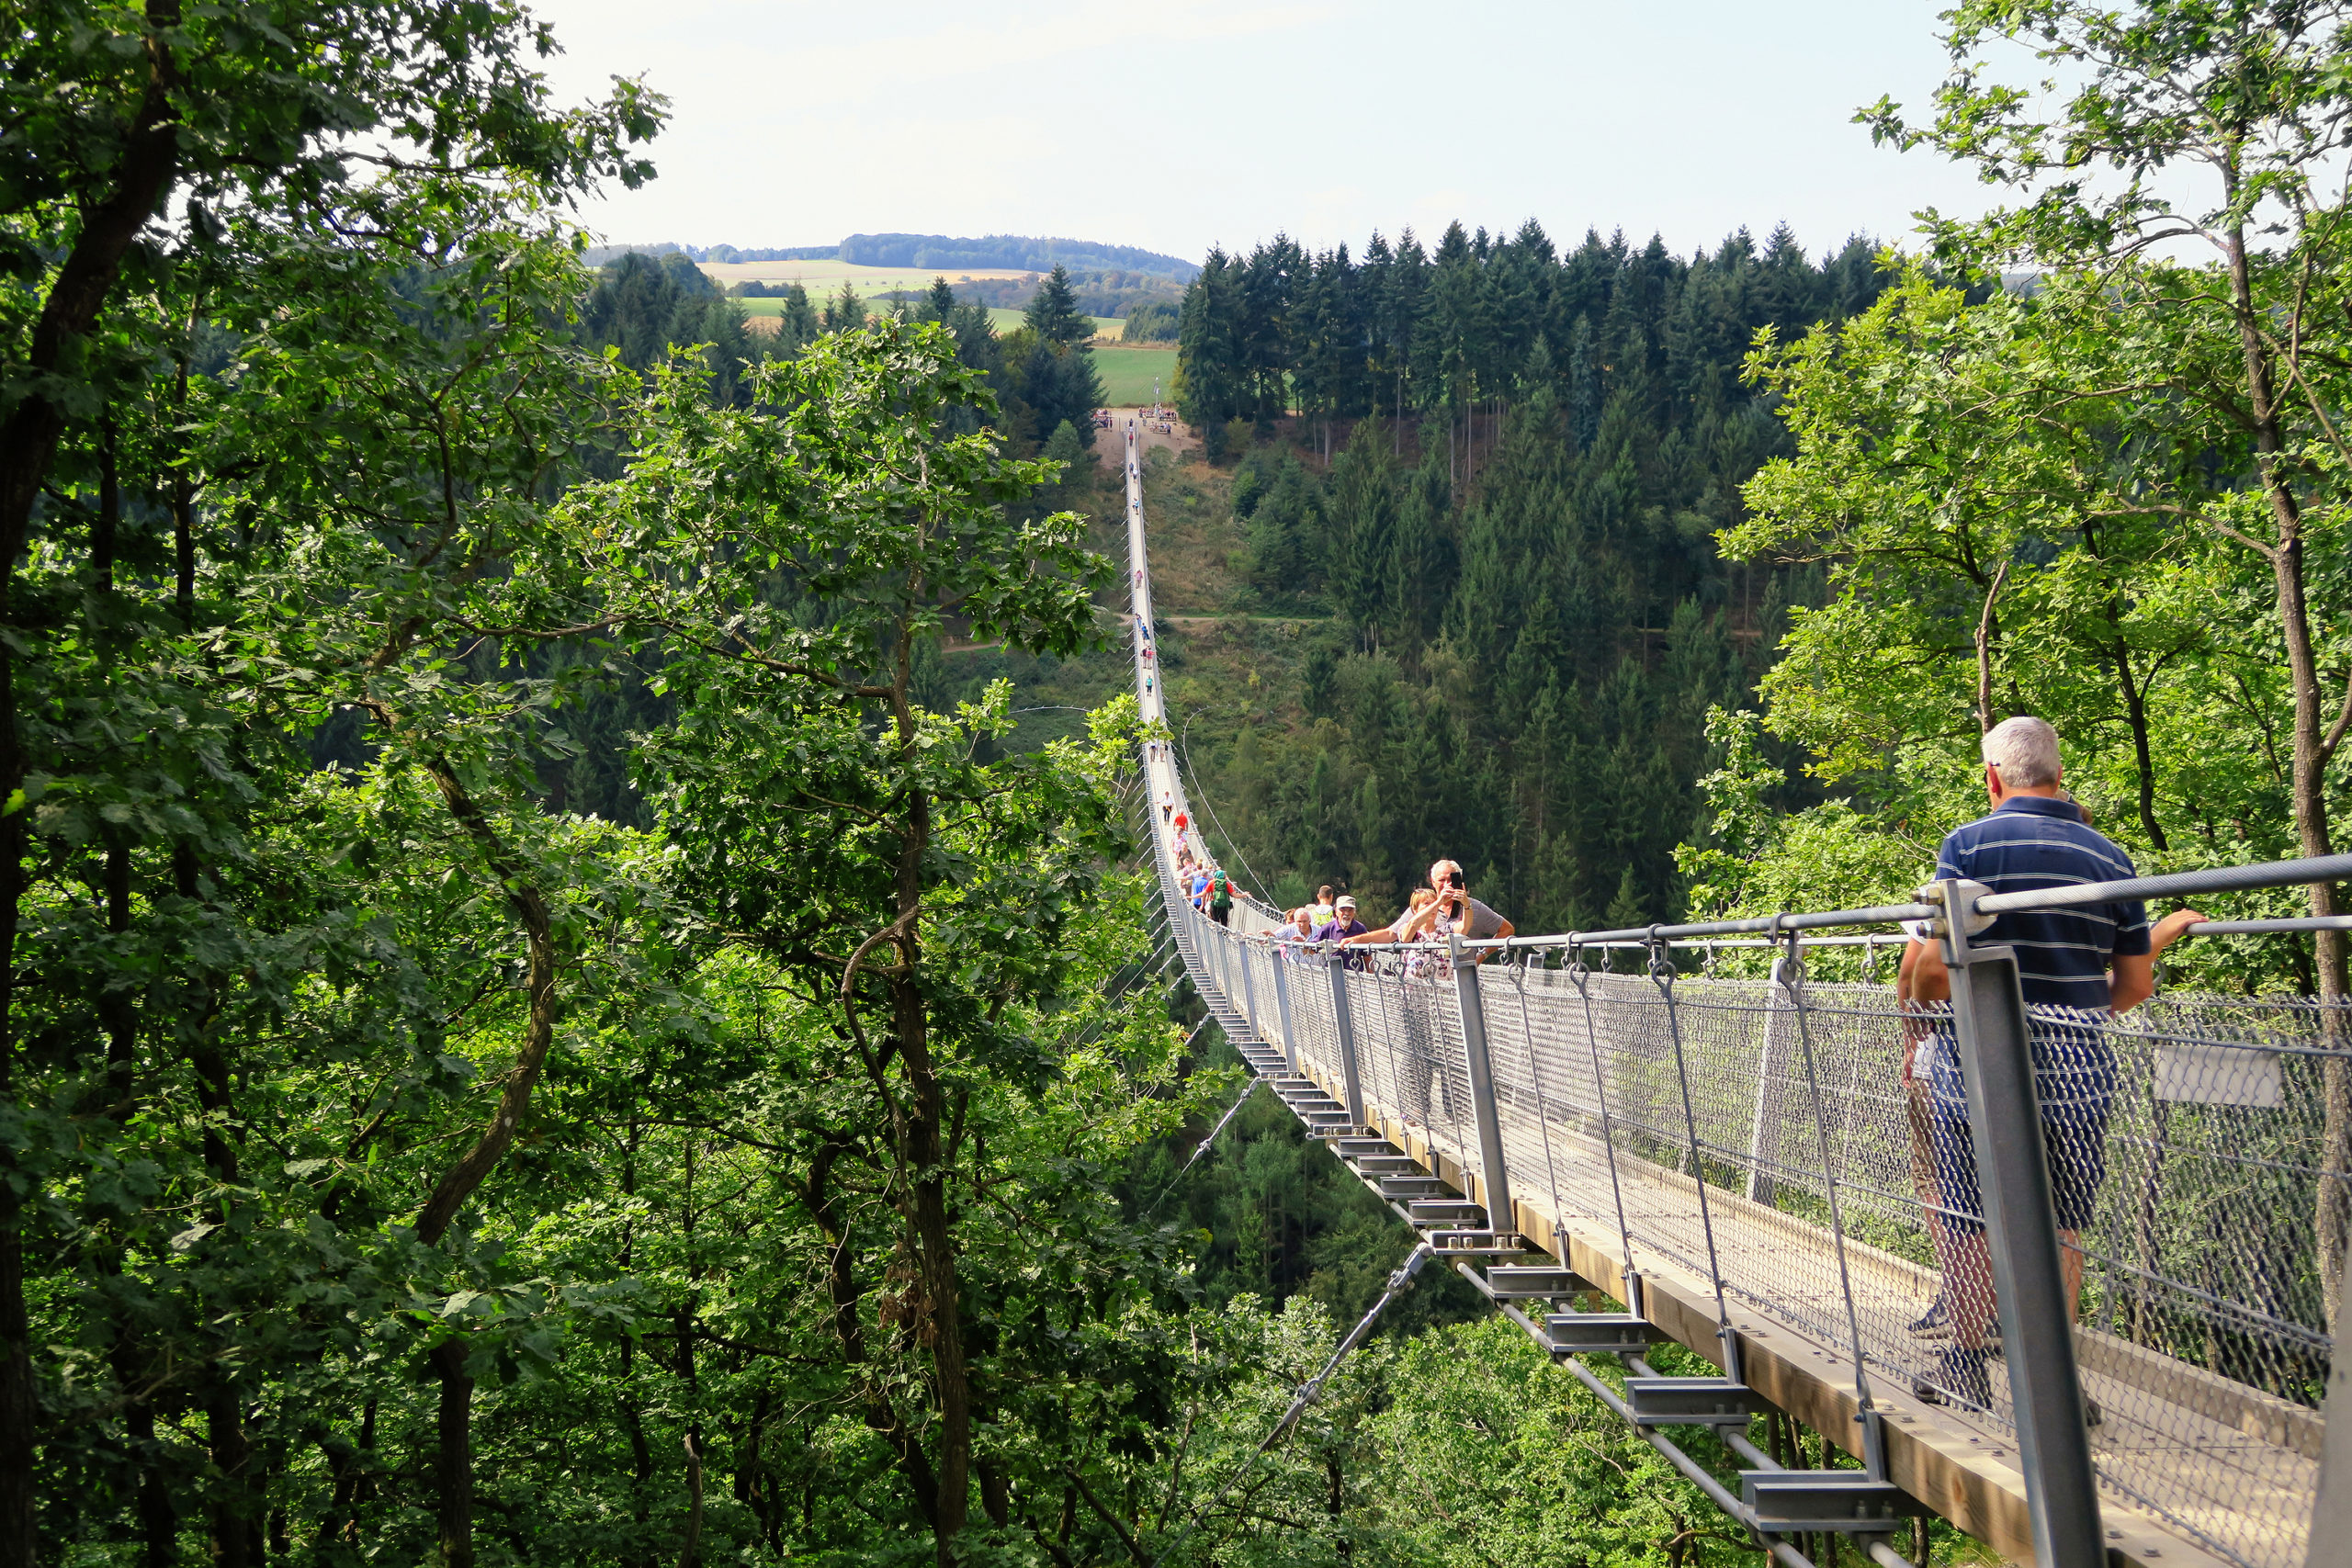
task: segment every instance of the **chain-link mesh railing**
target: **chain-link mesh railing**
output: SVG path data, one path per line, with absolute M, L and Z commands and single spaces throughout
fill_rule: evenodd
M 1899 1387 L 1923 1389 L 1989 1434 L 2007 1434 L 2011 1411 L 1948 1009 L 1904 1012 L 1888 987 L 1602 972 L 1537 952 L 1476 970 L 1507 1168 L 1514 1193 L 1641 1268 L 1662 1262 L 1709 1281 Z M 2352 1023 L 2308 1002 L 2158 998 L 2120 1018 L 2031 1009 L 2052 1195 L 2082 1274 L 2076 1349 L 2101 1480 L 2224 1559 L 2263 1568 L 2298 1568 L 2319 1458 L 2329 1342 L 2320 1260 L 2325 1105 L 2341 1088 Z M 1468 1171 L 1481 1164 L 1450 961 L 1440 952 L 1356 949 L 1362 969 L 1340 969 L 1366 1108 Z M 1262 1010 L 1272 1005 L 1271 965 L 1284 964 L 1302 1066 L 1329 1084 L 1344 1076 L 1327 956 L 1303 946 L 1254 941 L 1198 922 L 1203 944 L 1250 954 Z

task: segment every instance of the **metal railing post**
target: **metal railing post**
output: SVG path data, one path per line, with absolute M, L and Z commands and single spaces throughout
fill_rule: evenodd
M 1776 1201 L 1776 1182 L 1770 1167 L 1778 1164 L 1778 1145 L 1772 1143 L 1773 1158 L 1767 1159 L 1767 1150 L 1785 1120 L 1780 1084 L 1784 1077 L 1785 1032 L 1783 1021 L 1791 1003 L 1781 982 L 1781 971 L 1776 964 L 1770 983 L 1762 1048 L 1758 1058 L 1758 1079 L 1749 1143 L 1746 1196 L 1751 1201 L 1770 1206 Z
M 1298 1044 L 1293 1024 L 1285 970 L 1290 964 L 1278 944 L 1269 947 L 1270 964 L 1284 1060 L 1291 1072 L 1296 1074 L 1300 1066 Z
M 1332 994 L 1335 1028 L 1340 1050 L 1345 1105 L 1353 1124 L 1365 1125 L 1365 1114 L 1358 1066 L 1356 1043 L 1345 979 L 1344 959 L 1336 952 L 1327 955 L 1327 971 Z
M 2098 1495 L 2073 1337 L 2075 1303 L 2067 1291 L 2030 1044 L 2030 1027 L 2012 947 L 1970 945 L 1969 926 L 1982 885 L 1945 880 L 1935 885 L 1943 902 L 1942 936 L 2000 1323 L 2036 1562 L 2090 1565 L 2106 1561 Z
M 1517 1231 L 1501 1135 L 1476 964 L 1470 962 L 1457 933 L 1449 932 L 1448 943 L 1454 981 L 1467 1078 L 1481 1155 L 1482 1203 L 1487 1209 L 1489 1230 Z

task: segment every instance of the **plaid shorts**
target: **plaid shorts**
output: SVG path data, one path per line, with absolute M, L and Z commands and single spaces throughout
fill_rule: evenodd
M 2105 1136 L 2115 1085 L 2113 1055 L 2096 1028 L 2044 1027 L 2037 1024 L 2032 1043 L 2036 1089 L 2056 1222 L 2063 1231 L 2089 1229 L 2105 1172 Z M 1941 1206 L 1951 1228 L 1970 1235 L 1983 1230 L 1983 1204 L 1972 1125 L 1956 1050 L 1947 1036 L 1935 1053 L 1930 1082 L 1935 1163 Z

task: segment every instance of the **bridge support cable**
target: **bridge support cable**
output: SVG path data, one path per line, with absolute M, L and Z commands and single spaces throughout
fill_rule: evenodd
M 1310 1404 L 1318 1398 L 1324 1386 L 1346 1357 L 1363 1341 L 1389 1303 L 1411 1289 L 1417 1275 L 1431 1256 L 1428 1244 L 1418 1244 L 1404 1264 L 1390 1275 L 1385 1289 L 1362 1319 L 1345 1336 L 1318 1372 L 1299 1387 L 1285 1412 L 1240 1467 L 1223 1483 L 1206 1505 L 1190 1513 L 1177 1533 L 1158 1554 L 1164 1558 L 1181 1545 L 1204 1516 L 1215 1510 L 1236 1485 L 1255 1469 L 1258 1461 L 1283 1438 Z
M 1581 946 L 1570 945 L 1566 970 L 1579 995 L 1588 1045 L 1590 1050 L 1595 1101 L 1601 1125 L 1610 1190 L 1621 1242 L 1622 1268 L 1625 1289 L 1622 1298 L 1635 1315 L 1644 1313 L 1640 1286 L 1641 1276 L 1636 1260 L 1623 1198 L 1623 1183 L 1618 1167 L 1619 1137 L 1611 1117 L 1606 1074 L 1600 1053 L 1600 1035 L 1594 1024 L 1592 998 L 1589 984 L 1591 971 L 1584 964 Z
M 1705 1165 L 1692 1101 L 1686 1050 L 1674 990 L 1676 973 L 1663 944 L 1652 945 L 1649 974 L 1665 999 L 1664 1014 L 1672 1048 L 1691 1167 L 1698 1214 L 1707 1257 L 1707 1274 L 1713 1290 L 1723 1364 L 1728 1384 L 1745 1391 L 1739 1362 L 1739 1341 L 1732 1327 L 1725 1298 L 1724 1276 L 1705 1177 Z
M 1838 1274 L 1851 1346 L 1855 1401 L 1863 1438 L 1862 1455 L 1865 1472 L 1876 1482 L 1888 1482 L 1883 1416 L 1873 1400 L 1854 1294 L 1838 1168 L 1829 1142 L 1830 1119 L 1821 1084 L 1802 990 L 1804 979 L 1801 953 L 1792 942 L 1774 961 L 1772 977 L 1795 1019 L 1813 1114 L 1817 1151 L 1836 1247 Z
M 1254 1077 L 1245 1084 L 1241 1092 L 1192 1152 L 1183 1165 L 1164 1185 L 1145 1213 L 1145 1224 L 1154 1218 L 1169 1195 L 1204 1156 L 1225 1128 L 1243 1108 L 1263 1080 Z
M 2165 995 L 2122 1016 L 2069 1020 L 2023 1003 L 2013 954 L 1970 942 L 1969 915 L 2352 879 L 2352 854 L 1996 897 L 1939 886 L 1903 904 L 1611 931 L 1333 952 L 1272 937 L 1273 912 L 1237 900 L 1229 928 L 1191 908 L 1177 884 L 1177 845 L 1157 799 L 1185 800 L 1187 761 L 1167 743 L 1145 746 L 1147 815 L 1170 941 L 1195 988 L 1257 1077 L 1402 1220 L 1655 1444 L 1683 1424 L 1713 1427 L 1751 1470 L 1710 1477 L 1709 1498 L 1792 1562 L 1788 1536 L 1834 1530 L 1887 1568 L 1904 1563 L 1886 1539 L 1913 1499 L 2011 1557 L 2173 1568 L 2342 1568 L 2346 1535 L 2313 1528 L 2313 1494 L 2329 1519 L 2352 1517 L 2352 1438 L 2333 1441 L 2322 1399 L 2348 1383 L 2324 1311 L 2315 1216 L 2351 1179 L 2323 1134 L 2352 1011 L 2301 1000 Z M 1908 1012 L 1880 985 L 1812 980 L 1801 963 L 1804 947 L 1857 948 L 1869 981 L 1899 921 L 1930 920 L 1953 971 L 1953 1007 Z M 1784 1411 L 1862 1462 L 1860 1470 L 1787 1471 L 1744 1436 L 1755 1411 Z M 1128 525 L 1139 697 L 1160 724 L 1139 480 L 1131 445 Z M 1646 1352 L 1669 1338 L 1720 1365 L 1725 1376 L 1659 1389 Z M 2290 935 L 2352 926 L 2352 916 L 2199 923 L 2190 934 Z M 1968 1290 L 2000 1334 L 1981 1349 L 1957 1339 L 1951 1306 Z M 2095 1045 L 2090 1090 L 2049 1077 L 2052 1048 Z M 1937 1095 L 1907 1070 L 1922 1030 L 1938 1039 Z M 2052 1130 L 2087 1093 L 2098 1116 L 2072 1146 Z M 1588 1290 L 1626 1303 L 1623 1314 L 1567 1311 Z M 1616 1355 L 1632 1379 L 1621 1392 L 1587 1363 Z M 1620 946 L 1650 962 L 1612 973 Z M 2083 1315 L 2066 1274 L 2083 1263 Z

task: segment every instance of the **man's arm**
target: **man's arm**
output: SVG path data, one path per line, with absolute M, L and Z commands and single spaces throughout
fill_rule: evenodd
M 2114 954 L 2110 977 L 2110 1010 L 2119 1016 L 2154 996 L 2154 963 L 2156 957 L 2186 933 L 2187 927 L 2208 919 L 2198 911 L 2183 908 L 2165 917 L 2151 930 L 2151 952 L 2140 954 Z
M 1949 972 L 1942 961 L 1939 943 L 1913 939 L 1907 942 L 1897 970 L 1896 992 L 1905 1044 L 1903 1070 L 1906 1079 L 1911 1073 L 1918 1044 L 1930 1032 L 1930 1025 L 1923 1016 L 1925 1004 L 1950 999 Z
M 1498 915 L 1498 929 L 1492 937 L 1481 940 L 1497 941 L 1508 940 L 1515 933 L 1515 927 L 1510 920 Z M 1473 955 L 1473 963 L 1483 964 L 1498 950 L 1482 949 Z

